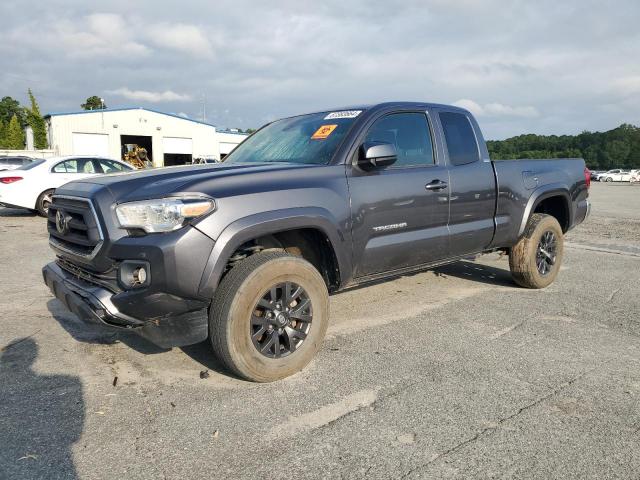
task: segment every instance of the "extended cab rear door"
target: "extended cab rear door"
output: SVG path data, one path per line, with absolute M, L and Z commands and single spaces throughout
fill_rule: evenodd
M 357 149 L 347 166 L 347 176 L 351 198 L 354 277 L 364 277 L 435 261 L 447 257 L 449 203 L 448 196 L 448 168 L 441 163 L 442 159 L 436 152 L 432 120 L 425 110 L 407 110 L 383 112 L 373 119 L 357 140 Z M 363 154 L 363 144 L 370 143 L 393 143 L 397 152 L 397 160 L 392 166 L 370 169 L 363 169 L 357 166 L 357 156 Z
M 479 128 L 473 117 L 461 110 L 448 110 L 444 108 L 437 108 L 437 116 L 442 134 L 442 140 L 449 170 L 449 189 L 450 195 L 449 212 L 449 257 L 453 257 L 480 252 L 490 244 L 493 238 L 495 227 L 494 221 L 496 204 L 496 180 L 494 170 L 483 138 Z

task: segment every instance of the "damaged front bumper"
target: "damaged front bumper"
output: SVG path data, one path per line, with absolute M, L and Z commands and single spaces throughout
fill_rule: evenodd
M 45 282 L 55 297 L 63 303 L 67 309 L 86 322 L 103 324 L 116 329 L 121 329 L 134 332 L 163 348 L 195 344 L 208 338 L 208 309 L 205 303 L 180 298 L 169 294 L 155 293 L 148 298 L 148 302 L 138 302 L 135 306 L 138 310 L 137 315 L 126 314 L 119 310 L 113 302 L 114 293 L 105 288 L 82 279 L 64 270 L 57 263 L 53 262 L 45 266 L 42 271 Z M 166 314 L 156 315 L 150 318 L 147 315 L 149 311 L 157 312 L 159 304 Z M 190 311 L 184 311 L 185 304 L 189 305 Z

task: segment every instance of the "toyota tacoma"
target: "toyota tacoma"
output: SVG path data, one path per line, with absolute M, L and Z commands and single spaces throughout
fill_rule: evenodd
M 283 378 L 304 368 L 320 348 L 329 320 L 329 295 L 351 287 L 452 262 L 471 255 L 497 251 L 507 252 L 514 283 L 527 288 L 545 288 L 557 277 L 563 255 L 563 235 L 587 217 L 590 207 L 587 195 L 591 177 L 582 159 L 491 161 L 477 120 L 465 109 L 429 103 L 395 102 L 305 114 L 271 122 L 246 139 L 220 164 L 175 167 L 89 178 L 72 182 L 57 189 L 48 212 L 48 229 L 56 260 L 43 268 L 44 280 L 55 296 L 80 318 L 135 332 L 161 347 L 181 346 L 209 340 L 216 355 L 230 371 L 248 380 L 263 382 Z

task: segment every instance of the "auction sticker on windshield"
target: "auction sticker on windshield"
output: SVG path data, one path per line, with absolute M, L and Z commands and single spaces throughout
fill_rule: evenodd
M 328 115 L 323 118 L 326 120 L 346 118 L 354 118 L 358 116 L 362 111 L 360 110 L 351 110 L 347 111 L 341 111 L 329 113 Z
M 321 140 L 325 139 L 336 129 L 338 125 L 336 124 L 333 124 L 329 125 L 323 125 L 312 135 L 311 139 L 317 140 Z

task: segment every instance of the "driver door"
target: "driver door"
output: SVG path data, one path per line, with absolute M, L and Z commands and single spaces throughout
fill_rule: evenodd
M 393 165 L 383 168 L 363 169 L 354 164 L 348 168 L 348 179 L 351 202 L 353 250 L 355 277 L 364 277 L 423 264 L 446 257 L 448 244 L 449 195 L 448 190 L 448 171 L 445 165 L 439 165 L 436 157 L 430 124 L 426 112 L 401 112 L 384 115 L 372 124 L 361 143 L 391 143 L 396 147 L 397 159 Z M 356 155 L 363 155 L 361 147 Z

